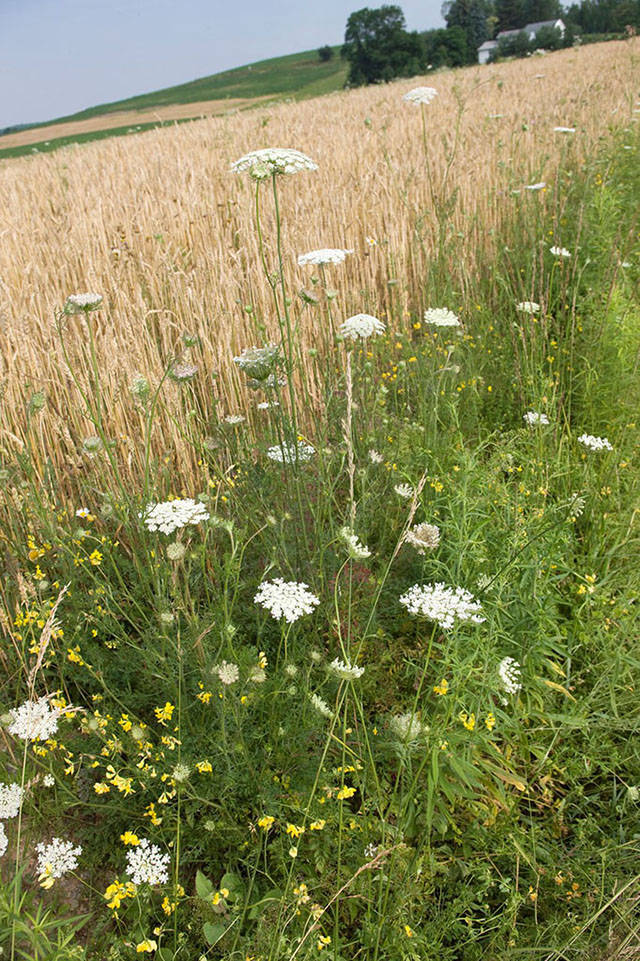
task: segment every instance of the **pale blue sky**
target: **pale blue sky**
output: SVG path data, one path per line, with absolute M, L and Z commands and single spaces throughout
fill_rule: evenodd
M 342 42 L 348 14 L 365 6 L 378 7 L 376 0 L 219 0 L 0 0 L 0 126 L 47 120 L 88 107 L 172 85 L 258 60 Z M 410 29 L 424 29 L 442 25 L 439 0 L 399 0 Z

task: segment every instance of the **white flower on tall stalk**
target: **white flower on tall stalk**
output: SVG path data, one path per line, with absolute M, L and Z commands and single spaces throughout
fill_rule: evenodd
M 392 716 L 389 721 L 389 726 L 393 734 L 399 741 L 408 746 L 414 745 L 425 736 L 428 730 L 420 721 L 416 716 L 410 713 L 406 713 Z
M 414 488 L 410 485 L 405 483 L 394 485 L 394 492 L 403 499 L 407 499 L 411 498 L 414 494 Z
M 538 182 L 533 184 L 524 186 L 524 189 L 535 192 L 543 189 L 547 186 L 545 182 Z
M 314 171 L 318 169 L 318 165 L 305 154 L 295 149 L 289 148 L 263 148 L 248 153 L 231 164 L 231 171 L 238 173 L 247 171 L 257 179 L 264 179 L 268 177 L 286 174 L 292 174 L 302 171 Z
M 314 708 L 323 716 L 329 718 L 333 718 L 333 712 L 329 706 L 320 696 L 313 692 L 310 696 L 310 700 Z
M 51 708 L 47 697 L 42 697 L 35 701 L 26 701 L 20 707 L 9 712 L 12 718 L 12 722 L 8 729 L 9 733 L 24 740 L 46 740 L 53 736 L 57 731 L 60 712 Z
M 4 820 L 16 817 L 19 813 L 24 795 L 24 789 L 17 783 L 8 784 L 0 783 L 0 819 Z
M 533 411 L 528 411 L 522 416 L 528 426 L 541 426 L 549 424 L 549 420 L 546 414 Z
M 552 246 L 548 249 L 552 255 L 559 258 L 571 258 L 571 252 L 565 248 L 558 246 Z
M 51 887 L 55 879 L 59 878 L 70 871 L 74 871 L 78 864 L 78 859 L 82 851 L 81 845 L 74 847 L 73 842 L 54 837 L 49 844 L 40 843 L 35 846 L 38 854 L 37 867 L 40 882 L 43 887 Z
M 370 449 L 368 452 L 369 461 L 373 464 L 379 464 L 384 462 L 384 456 L 374 449 Z
M 452 588 L 447 587 L 444 583 L 439 582 L 434 584 L 424 585 L 413 585 L 399 600 L 402 605 L 406 607 L 409 613 L 425 617 L 437 623 L 445 630 L 452 628 L 457 620 L 462 621 L 470 621 L 477 624 L 482 622 L 486 619 L 480 615 L 481 604 L 472 597 L 471 593 L 460 587 Z
M 340 530 L 339 535 L 347 547 L 350 557 L 355 560 L 361 560 L 370 557 L 371 553 L 370 549 L 361 543 L 354 531 L 349 526 L 343 526 Z
M 90 510 L 84 507 L 80 507 L 75 512 L 75 516 L 78 518 L 84 519 L 88 518 L 92 516 Z
M 43 785 L 48 788 L 54 787 L 55 783 L 55 778 L 49 773 L 44 776 L 43 781 Z
M 209 514 L 203 505 L 190 498 L 178 499 L 171 501 L 149 504 L 145 511 L 138 513 L 143 520 L 145 525 L 150 532 L 158 531 L 168 535 L 188 525 L 194 525 L 209 519 Z
M 243 415 L 237 414 L 233 415 L 227 415 L 224 419 L 227 424 L 234 426 L 244 422 L 246 418 Z
M 607 450 L 611 451 L 614 449 L 606 437 L 598 437 L 593 435 L 589 435 L 585 433 L 578 437 L 578 442 L 592 451 L 596 451 Z
M 431 308 L 424 311 L 424 319 L 425 323 L 440 327 L 460 327 L 461 325 L 457 316 L 451 311 L 446 308 Z
M 354 680 L 360 678 L 364 673 L 365 669 L 341 660 L 337 658 L 333 660 L 329 666 L 329 670 L 341 679 L 344 680 Z
M 285 619 L 289 624 L 294 622 L 304 615 L 313 613 L 314 607 L 318 606 L 320 602 L 316 596 L 308 590 L 308 584 L 300 582 L 285 582 L 282 578 L 277 578 L 272 581 L 261 584 L 253 601 L 270 612 L 273 618 L 277 620 Z
M 272 373 L 273 367 L 276 361 L 279 349 L 278 345 L 272 343 L 261 347 L 254 347 L 244 348 L 241 355 L 233 357 L 233 363 L 250 378 L 254 380 L 263 381 Z
M 152 885 L 161 884 L 168 882 L 168 869 L 171 855 L 162 853 L 159 847 L 150 843 L 148 839 L 142 838 L 137 846 L 127 851 L 127 865 L 126 872 L 136 886 L 145 883 Z
M 386 329 L 385 325 L 377 318 L 371 315 L 361 313 L 347 318 L 340 326 L 339 330 L 342 337 L 355 341 L 359 339 L 365 340 L 373 336 L 378 336 L 384 333 Z
M 330 248 L 314 250 L 298 256 L 298 266 L 313 265 L 318 265 L 339 264 L 343 263 L 347 255 L 354 253 L 353 249 L 337 249 Z
M 173 365 L 169 371 L 169 376 L 175 381 L 179 383 L 185 383 L 191 381 L 197 373 L 198 369 L 197 365 L 186 362 L 178 362 Z
M 279 402 L 275 401 L 270 402 L 264 401 L 257 404 L 257 410 L 266 410 L 279 407 Z
M 576 128 L 563 126 L 558 126 L 554 127 L 554 132 L 556 132 L 568 134 L 572 134 L 576 132 Z
M 498 673 L 503 687 L 506 693 L 512 695 L 518 693 L 522 686 L 521 681 L 521 671 L 520 664 L 514 659 L 510 657 L 505 657 L 500 663 L 498 667 Z
M 0 822 L 0 858 L 4 855 L 7 849 L 8 845 L 8 840 L 7 836 L 5 832 L 4 825 Z
M 239 680 L 239 668 L 237 664 L 225 660 L 214 667 L 214 671 L 218 676 L 220 682 L 226 686 L 229 686 Z
M 64 306 L 64 314 L 73 314 L 88 313 L 99 309 L 103 301 L 103 296 L 92 292 L 86 292 L 88 293 L 74 294 L 68 296 Z
M 425 86 L 421 86 L 414 88 L 403 95 L 402 100 L 408 102 L 418 105 L 431 103 L 438 94 L 434 88 Z
M 273 461 L 290 465 L 295 463 L 297 458 L 298 462 L 308 462 L 316 452 L 314 447 L 299 440 L 296 444 L 284 442 L 282 444 L 271 447 L 267 450 L 267 457 Z
M 405 535 L 405 541 L 415 547 L 420 555 L 424 555 L 426 550 L 433 550 L 438 547 L 440 539 L 440 531 L 437 526 L 427 523 L 421 523 L 408 530 Z
M 532 314 L 538 313 L 540 310 L 540 305 L 536 302 L 530 302 L 521 302 L 516 305 L 516 310 L 523 313 Z
M 180 542 L 175 542 L 167 545 L 166 551 L 167 557 L 170 561 L 177 562 L 183 559 L 186 553 L 186 546 Z

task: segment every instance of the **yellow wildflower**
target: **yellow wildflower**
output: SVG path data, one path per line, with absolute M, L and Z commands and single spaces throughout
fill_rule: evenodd
M 489 712 L 484 721 L 485 725 L 489 731 L 493 731 L 492 730 L 496 723 L 496 719 L 493 713 Z
M 160 708 L 155 708 L 154 712 L 159 722 L 164 724 L 166 721 L 170 721 L 175 708 L 176 707 L 169 702 L 166 702 L 164 707 Z
M 326 824 L 326 820 L 320 819 L 310 823 L 310 830 L 322 830 Z
M 145 939 L 136 946 L 136 953 L 142 953 L 146 952 L 151 953 L 157 950 L 157 942 L 152 939 Z
M 258 827 L 262 828 L 266 833 L 275 822 L 275 818 L 272 816 L 262 816 L 258 821 Z
M 89 560 L 92 566 L 99 566 L 104 556 L 96 549 L 89 556 Z
M 108 901 L 108 907 L 114 911 L 118 909 L 122 901 L 126 898 L 133 898 L 136 893 L 136 887 L 133 883 L 129 881 L 122 883 L 116 878 L 113 883 L 108 886 L 103 897 Z
M 475 713 L 472 713 L 469 715 L 464 711 L 460 713 L 459 717 L 464 727 L 469 731 L 473 731 L 475 727 L 476 721 Z
M 322 951 L 324 948 L 330 944 L 332 940 L 330 936 L 320 936 L 317 943 L 317 947 L 318 951 Z
M 340 800 L 351 798 L 356 792 L 356 788 L 344 785 L 337 793 L 337 799 Z
M 444 677 L 438 685 L 434 685 L 433 690 L 436 695 L 443 696 L 447 694 L 449 686 L 447 681 Z
M 202 774 L 205 773 L 210 773 L 213 769 L 211 764 L 209 760 L 205 760 L 196 763 L 196 768 L 198 772 Z
M 134 833 L 127 830 L 124 834 L 120 835 L 120 840 L 126 845 L 138 846 L 140 843 L 138 836 Z

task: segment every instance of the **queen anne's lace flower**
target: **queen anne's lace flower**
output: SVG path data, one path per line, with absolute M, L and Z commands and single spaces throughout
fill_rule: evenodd
M 433 550 L 438 547 L 440 539 L 440 529 L 435 525 L 423 523 L 412 527 L 405 535 L 405 541 L 417 549 L 419 554 L 424 555 L 426 550 Z
M 13 720 L 8 729 L 9 733 L 24 740 L 46 740 L 53 736 L 57 731 L 60 712 L 52 709 L 46 697 L 42 697 L 35 701 L 27 701 L 18 708 L 10 711 Z
M 424 585 L 414 585 L 399 599 L 401 604 L 406 607 L 409 613 L 422 616 L 436 622 L 445 630 L 453 627 L 456 620 L 481 623 L 486 619 L 478 614 L 482 609 L 480 603 L 474 599 L 471 593 L 460 587 L 450 588 L 439 582 L 434 584 Z
M 12 818 L 18 815 L 24 794 L 23 788 L 18 783 L 8 784 L 0 783 L 0 819 L 4 820 Z
M 66 873 L 75 869 L 78 864 L 78 859 L 82 851 L 81 846 L 74 847 L 73 842 L 54 837 L 49 844 L 40 843 L 35 846 L 38 854 L 37 869 L 41 879 L 53 879 L 62 877 Z
M 557 132 L 570 134 L 575 133 L 575 128 L 563 126 L 554 126 L 554 132 Z
M 613 448 L 609 441 L 606 437 L 600 437 L 589 435 L 585 433 L 578 437 L 578 442 L 592 451 L 613 450 Z
M 539 182 L 529 185 L 525 185 L 524 189 L 535 192 L 544 189 L 546 186 L 546 182 Z
M 198 369 L 197 365 L 185 361 L 174 363 L 169 372 L 169 376 L 175 381 L 179 383 L 184 383 L 193 379 L 197 373 Z
M 364 674 L 365 668 L 352 665 L 349 661 L 345 662 L 337 658 L 333 660 L 329 666 L 330 671 L 343 680 L 354 680 L 359 678 Z
M 282 442 L 284 444 L 271 447 L 267 450 L 267 456 L 270 460 L 287 464 L 295 464 L 297 455 L 298 462 L 308 462 L 316 452 L 314 447 L 299 440 L 295 446 L 293 443 Z
M 190 524 L 194 525 L 209 519 L 209 514 L 203 504 L 189 498 L 150 504 L 145 511 L 139 514 L 148 530 L 152 532 L 158 531 L 168 535 Z
M 96 293 L 89 292 L 80 294 L 73 294 L 68 296 L 63 310 L 67 314 L 72 314 L 87 313 L 99 309 L 103 300 L 103 296 Z
M 239 668 L 237 664 L 231 662 L 223 661 L 213 669 L 218 674 L 219 679 L 224 685 L 228 686 L 238 681 L 239 679 Z
M 353 249 L 318 249 L 298 256 L 298 266 L 311 265 L 339 264 L 344 262 L 346 256 L 353 253 Z
M 4 825 L 0 822 L 0 857 L 2 857 L 6 851 L 8 846 L 8 839 L 5 832 Z
M 378 464 L 383 463 L 384 459 L 383 455 L 378 452 L 378 451 L 374 449 L 370 449 L 368 452 L 369 461 L 373 464 Z
M 538 313 L 540 310 L 540 305 L 536 302 L 521 302 L 516 305 L 516 309 L 520 312 L 531 314 Z
M 514 659 L 510 657 L 505 657 L 500 663 L 498 667 L 498 673 L 503 687 L 506 693 L 512 695 L 517 693 L 522 688 L 521 679 L 521 673 L 520 664 Z
M 266 148 L 253 151 L 243 156 L 231 164 L 231 170 L 237 173 L 248 171 L 259 180 L 274 175 L 291 174 L 306 170 L 313 171 L 318 169 L 317 164 L 302 152 L 291 148 Z
M 533 411 L 528 411 L 522 416 L 528 426 L 540 426 L 549 424 L 549 420 L 546 414 Z
M 262 347 L 254 347 L 244 348 L 241 355 L 233 357 L 233 361 L 239 369 L 243 371 L 249 378 L 259 381 L 263 381 L 272 373 L 274 365 L 278 355 L 279 347 L 273 343 Z
M 339 326 L 340 334 L 344 337 L 352 340 L 367 339 L 373 336 L 379 336 L 385 332 L 385 325 L 378 319 L 371 315 L 361 313 L 348 318 Z
M 319 695 L 312 693 L 310 696 L 310 700 L 315 709 L 323 716 L 329 718 L 333 718 L 333 712 L 329 706 Z
M 389 721 L 389 726 L 392 732 L 398 740 L 407 745 L 414 744 L 420 740 L 426 733 L 426 729 L 415 715 L 409 713 L 392 716 Z
M 320 602 L 316 596 L 308 590 L 308 585 L 301 582 L 285 582 L 282 578 L 277 578 L 272 581 L 262 583 L 253 601 L 270 612 L 274 619 L 279 620 L 284 619 L 289 623 L 293 623 L 304 615 L 313 613 L 314 607 L 318 606 Z
M 417 105 L 431 103 L 434 98 L 438 95 L 436 90 L 433 88 L 425 86 L 420 86 L 415 88 L 414 88 L 403 95 L 403 100 Z
M 170 855 L 162 853 L 159 847 L 150 843 L 148 839 L 142 838 L 137 846 L 127 851 L 127 865 L 126 872 L 136 886 L 145 883 L 152 885 L 168 882 L 168 868 L 170 861 Z
M 451 311 L 446 308 L 431 308 L 424 311 L 424 319 L 425 323 L 440 327 L 460 327 L 461 325 L 457 316 Z
M 571 258 L 571 252 L 563 247 L 557 246 L 553 246 L 548 249 L 552 255 L 556 257 L 567 258 Z
M 227 424 L 234 426 L 244 422 L 246 418 L 243 415 L 237 414 L 233 415 L 227 415 L 224 419 Z
M 414 493 L 414 488 L 410 485 L 405 483 L 394 485 L 394 492 L 399 496 L 404 499 L 408 499 L 412 497 Z
M 371 551 L 366 546 L 362 544 L 353 530 L 347 526 L 343 526 L 340 531 L 340 537 L 347 546 L 349 554 L 352 559 L 359 560 L 367 558 L 371 556 Z

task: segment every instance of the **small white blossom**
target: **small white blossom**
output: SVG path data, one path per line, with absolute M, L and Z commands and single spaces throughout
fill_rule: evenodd
M 188 382 L 194 378 L 198 370 L 197 365 L 186 362 L 178 362 L 173 365 L 169 371 L 169 376 L 175 381 L 179 383 Z
M 328 667 L 330 671 L 343 680 L 354 680 L 359 678 L 363 675 L 365 670 L 364 667 L 359 667 L 335 658 Z
M 136 886 L 145 883 L 151 885 L 162 884 L 168 881 L 168 869 L 171 855 L 162 853 L 159 847 L 150 843 L 148 839 L 142 838 L 139 844 L 127 851 L 127 865 L 126 872 Z
M 329 706 L 319 695 L 312 693 L 310 696 L 310 700 L 315 709 L 323 716 L 329 718 L 333 718 L 333 712 Z
M 43 785 L 48 788 L 55 786 L 55 778 L 49 773 L 44 776 L 43 781 Z
M 77 509 L 75 513 L 76 517 L 84 519 L 91 516 L 91 512 L 87 508 L 83 507 Z
M 371 556 L 371 551 L 366 546 L 362 544 L 353 530 L 349 526 L 345 526 L 340 529 L 339 536 L 347 546 L 349 554 L 352 559 L 359 560 L 367 558 Z
M 46 697 L 42 697 L 35 701 L 28 701 L 22 704 L 19 708 L 11 710 L 12 722 L 8 729 L 9 733 L 24 740 L 46 740 L 53 736 L 57 731 L 60 712 L 52 709 Z
M 528 411 L 522 416 L 528 426 L 549 425 L 549 420 L 546 414 L 533 411 Z
M 428 324 L 440 327 L 460 327 L 461 325 L 457 316 L 451 311 L 446 308 L 431 308 L 424 311 L 424 321 Z
M 613 450 L 613 448 L 609 441 L 606 437 L 600 437 L 589 435 L 585 433 L 578 437 L 578 442 L 592 451 Z
M 450 588 L 439 582 L 434 584 L 424 585 L 414 585 L 399 599 L 401 604 L 406 607 L 409 613 L 422 616 L 437 623 L 445 630 L 453 628 L 455 621 L 470 621 L 474 623 L 482 623 L 485 619 L 479 613 L 482 609 L 480 603 L 474 599 L 471 593 L 460 587 Z
M 394 486 L 394 492 L 404 499 L 410 499 L 414 494 L 414 490 L 412 486 L 406 483 L 402 483 Z
M 224 661 L 219 665 L 218 665 L 213 669 L 218 676 L 221 683 L 227 686 L 231 685 L 239 680 L 239 668 L 237 664 L 230 662 Z
M 389 726 L 392 732 L 398 740 L 404 744 L 409 745 L 416 744 L 425 734 L 427 730 L 417 717 L 409 713 L 392 716 L 389 721 Z
M 544 189 L 546 186 L 546 182 L 538 182 L 533 184 L 524 186 L 524 190 L 537 191 Z
M 505 657 L 500 663 L 498 667 L 498 673 L 503 687 L 506 693 L 512 695 L 517 693 L 522 688 L 521 679 L 521 673 L 520 664 L 514 659 L 510 657 Z
M 231 164 L 231 171 L 237 173 L 248 171 L 258 179 L 285 174 L 292 174 L 302 171 L 314 171 L 318 169 L 317 164 L 302 152 L 291 148 L 265 148 L 253 151 L 243 156 Z
M 540 310 L 540 305 L 535 302 L 521 302 L 516 305 L 516 309 L 520 312 L 531 314 L 538 313 Z
M 316 265 L 339 264 L 343 263 L 347 255 L 354 253 L 353 249 L 318 249 L 298 256 L 298 266 L 311 265 Z
M 19 813 L 24 795 L 24 789 L 17 783 L 8 784 L 0 783 L 0 819 L 4 820 L 16 817 Z
M 267 451 L 267 456 L 270 460 L 281 463 L 289 464 L 294 464 L 297 456 L 298 462 L 308 462 L 316 452 L 314 447 L 301 441 L 294 445 L 285 441 L 280 445 L 270 447 Z
M 244 348 L 241 355 L 233 357 L 233 363 L 250 378 L 259 381 L 263 381 L 271 374 L 278 355 L 279 347 L 272 343 L 262 347 L 254 347 Z
M 558 132 L 562 133 L 571 134 L 575 133 L 576 128 L 563 126 L 554 126 L 554 132 Z
M 258 665 L 253 667 L 249 673 L 248 680 L 253 683 L 264 683 L 266 680 L 266 673 L 263 667 Z
M 383 455 L 378 452 L 378 451 L 374 449 L 370 449 L 368 452 L 369 461 L 373 464 L 378 464 L 383 463 L 384 459 Z
M 74 847 L 73 842 L 54 837 L 49 844 L 40 843 L 36 845 L 36 852 L 38 853 L 37 870 L 41 880 L 59 878 L 68 872 L 74 870 L 77 866 L 79 857 L 82 852 L 81 846 Z
M 264 401 L 257 404 L 257 409 L 262 410 L 267 410 L 273 408 L 280 407 L 279 402 L 275 401 L 270 402 Z
M 346 319 L 340 326 L 339 330 L 342 337 L 355 341 L 359 339 L 365 340 L 373 336 L 379 336 L 385 332 L 385 325 L 377 318 L 371 315 L 360 313 Z
M 271 613 L 272 617 L 277 620 L 285 619 L 289 623 L 293 623 L 304 615 L 313 613 L 314 607 L 318 606 L 320 602 L 316 596 L 308 590 L 308 585 L 301 582 L 285 582 L 282 578 L 277 578 L 272 581 L 262 583 L 253 601 Z
M 237 425 L 244 422 L 246 418 L 242 415 L 236 414 L 234 415 L 227 415 L 224 419 L 227 424 L 232 425 Z
M 68 296 L 63 310 L 67 314 L 72 314 L 87 313 L 99 309 L 103 300 L 103 296 L 95 293 L 88 292 L 80 294 L 73 294 Z
M 405 541 L 417 549 L 419 554 L 424 555 L 426 550 L 433 550 L 438 547 L 440 539 L 440 529 L 435 525 L 423 523 L 412 527 L 405 535 Z
M 419 86 L 405 93 L 402 98 L 404 101 L 412 103 L 416 105 L 431 103 L 434 98 L 438 95 L 436 90 L 434 88 L 423 86 Z
M 190 498 L 178 499 L 171 501 L 149 504 L 144 512 L 138 513 L 149 531 L 154 532 L 158 531 L 168 535 L 188 525 L 194 525 L 209 519 L 209 514 L 205 509 L 204 505 Z
M 552 255 L 556 257 L 567 258 L 571 258 L 571 252 L 565 248 L 558 246 L 553 246 L 548 249 Z

